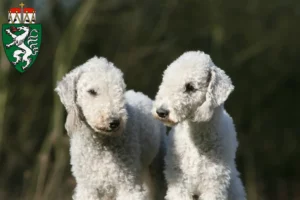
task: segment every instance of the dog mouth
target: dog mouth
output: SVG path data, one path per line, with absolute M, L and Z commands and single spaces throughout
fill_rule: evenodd
M 164 124 L 169 127 L 173 127 L 173 126 L 177 125 L 177 122 L 175 122 L 172 120 L 168 118 L 162 118 L 160 117 L 156 114 L 154 114 L 154 117 L 159 120 Z
M 94 128 L 95 132 L 107 135 L 120 135 L 120 132 L 121 126 L 118 127 L 114 129 L 102 127 Z

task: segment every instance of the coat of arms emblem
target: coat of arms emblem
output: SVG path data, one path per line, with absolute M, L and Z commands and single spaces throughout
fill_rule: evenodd
M 41 43 L 42 29 L 41 24 L 35 24 L 36 20 L 36 12 L 34 8 L 25 8 L 23 3 L 21 3 L 19 8 L 11 8 L 8 12 L 8 23 L 2 25 L 2 37 L 3 45 L 6 55 L 8 59 L 18 71 L 22 73 L 29 69 L 35 61 L 39 52 Z

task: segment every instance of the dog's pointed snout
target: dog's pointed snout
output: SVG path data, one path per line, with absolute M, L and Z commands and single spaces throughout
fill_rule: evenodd
M 166 118 L 169 114 L 169 110 L 162 108 L 158 108 L 156 111 L 157 115 L 162 118 Z
M 113 118 L 109 124 L 109 127 L 113 130 L 117 129 L 120 125 L 120 119 L 116 119 L 116 117 L 114 120 Z

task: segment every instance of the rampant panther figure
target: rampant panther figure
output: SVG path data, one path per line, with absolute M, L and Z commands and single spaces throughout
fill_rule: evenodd
M 23 26 L 16 28 L 12 26 L 11 25 L 10 29 L 5 29 L 6 33 L 10 35 L 13 39 L 13 42 L 9 44 L 6 44 L 6 48 L 9 48 L 13 46 L 16 46 L 20 49 L 14 51 L 13 56 L 16 60 L 12 62 L 15 66 L 16 65 L 21 61 L 27 62 L 26 63 L 26 65 L 22 67 L 24 71 L 27 67 L 28 67 L 31 62 L 31 58 L 28 58 L 32 55 L 37 55 L 35 54 L 38 52 L 37 43 L 38 38 L 37 40 L 38 35 L 32 35 L 33 32 L 39 32 L 35 29 L 31 30 L 31 32 L 30 33 L 30 28 L 27 26 Z M 18 31 L 24 31 L 23 33 L 19 35 L 15 35 L 14 33 Z M 28 37 L 27 45 L 30 47 L 26 46 L 25 41 Z M 23 56 L 22 57 L 19 55 L 23 54 Z M 29 43 L 33 42 L 32 43 L 32 44 Z

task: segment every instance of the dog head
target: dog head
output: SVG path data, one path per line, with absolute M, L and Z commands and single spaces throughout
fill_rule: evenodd
M 127 115 L 125 107 L 125 98 L 124 100 L 125 85 L 122 72 L 104 58 L 100 58 L 94 57 L 81 66 L 72 71 L 64 77 L 62 81 L 59 82 L 55 90 L 58 94 L 69 115 L 74 116 L 74 120 L 78 120 L 83 123 L 96 133 L 114 136 L 119 135 L 122 133 L 126 123 Z
M 229 77 L 225 73 L 224 71 L 214 65 L 209 55 L 199 51 L 197 52 L 186 52 L 176 60 L 168 66 L 164 73 L 162 84 L 160 86 L 156 98 L 153 110 L 154 116 L 162 121 L 167 125 L 171 126 L 176 124 L 185 120 L 191 120 L 197 122 L 208 121 L 212 118 L 215 108 L 223 104 L 226 100 L 234 88 Z

